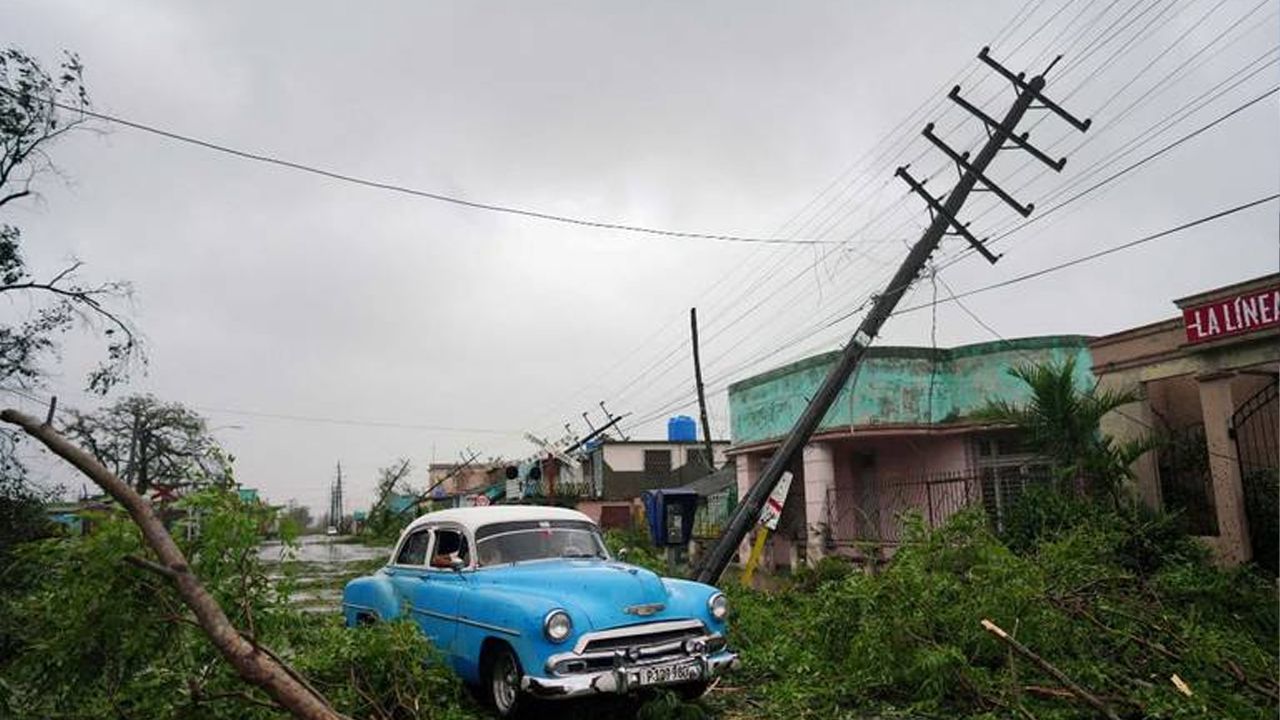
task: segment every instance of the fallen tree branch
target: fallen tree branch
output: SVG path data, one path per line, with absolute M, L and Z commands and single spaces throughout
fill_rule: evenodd
M 190 569 L 185 557 L 147 502 L 141 496 L 89 454 L 63 437 L 48 424 L 13 409 L 0 411 L 0 420 L 19 427 L 79 470 L 124 507 L 140 530 L 144 540 L 160 561 L 156 563 L 137 558 L 128 562 L 164 575 L 171 580 L 183 602 L 190 608 L 204 633 L 219 652 L 245 681 L 264 690 L 281 707 L 302 720 L 345 720 L 320 693 L 299 680 L 295 671 L 259 645 L 247 641 L 231 623 L 220 606 Z
M 135 566 L 161 575 L 171 580 L 176 580 L 178 576 L 178 572 L 170 568 L 134 555 L 127 555 L 122 559 L 127 563 Z
M 983 628 L 1007 644 L 1016 652 L 1031 661 L 1064 685 L 1075 697 L 1090 705 L 1111 720 L 1120 720 L 1119 716 L 1103 701 L 1087 691 L 1073 681 L 1060 670 L 1043 658 L 1010 636 L 1002 629 L 989 620 L 984 619 L 980 622 Z

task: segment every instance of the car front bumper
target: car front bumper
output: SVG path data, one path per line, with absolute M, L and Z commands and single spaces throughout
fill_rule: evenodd
M 630 666 L 624 665 L 610 669 L 571 675 L 553 677 L 523 676 L 521 685 L 523 690 L 533 696 L 545 699 L 562 699 L 603 694 L 621 694 L 643 687 L 659 687 L 663 685 L 640 685 L 640 674 L 644 667 L 640 665 Z M 682 682 L 704 682 L 737 667 L 739 661 L 736 652 L 721 651 L 713 654 L 687 659 L 696 661 L 701 667 L 700 677 L 695 680 L 687 680 Z

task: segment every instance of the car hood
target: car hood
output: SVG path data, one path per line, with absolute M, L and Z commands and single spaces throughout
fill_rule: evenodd
M 585 614 L 594 627 L 606 627 L 661 618 L 669 614 L 669 597 L 667 587 L 658 575 L 642 568 L 621 563 L 596 559 L 562 559 L 525 562 L 476 572 L 476 580 L 494 586 L 537 595 L 558 601 Z

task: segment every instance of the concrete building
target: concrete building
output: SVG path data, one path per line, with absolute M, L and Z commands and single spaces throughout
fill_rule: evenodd
M 1103 387 L 1136 391 L 1141 399 L 1104 419 L 1104 432 L 1121 438 L 1153 432 L 1170 440 L 1158 451 L 1151 452 L 1136 465 L 1137 490 L 1150 506 L 1180 511 L 1188 530 L 1204 539 L 1224 563 L 1235 564 L 1254 558 L 1275 572 L 1280 539 L 1277 535 L 1277 426 L 1280 422 L 1280 407 L 1277 403 L 1277 380 L 1280 363 L 1280 274 L 1273 274 L 1173 301 L 1181 315 L 1093 340 L 1090 345 L 1094 363 L 1093 370 Z
M 1008 374 L 1010 366 L 1075 358 L 1079 388 L 1093 385 L 1088 338 L 1081 336 L 1047 336 L 937 349 L 914 347 L 873 347 L 824 419 L 792 470 L 794 477 L 777 533 L 772 534 L 766 564 L 795 566 L 802 558 L 813 561 L 832 552 L 858 557 L 867 545 L 891 551 L 900 538 L 902 512 L 915 510 L 935 525 L 964 506 L 982 502 L 996 524 L 1027 484 L 1048 478 L 1045 466 L 1020 446 L 1012 429 L 974 420 L 971 416 L 991 399 L 1020 403 L 1030 397 L 1026 386 Z M 736 383 L 729 388 L 733 456 L 736 460 L 738 497 L 743 497 L 822 381 L 839 353 L 833 352 L 808 358 Z M 741 548 L 741 558 L 748 553 L 750 537 Z
M 679 487 L 708 474 L 704 443 L 698 442 L 605 439 L 589 448 L 582 465 L 582 474 L 591 490 L 580 499 L 576 507 L 606 527 L 630 527 L 638 517 L 640 494 L 647 490 Z M 715 467 L 725 465 L 729 441 L 713 441 L 712 445 Z

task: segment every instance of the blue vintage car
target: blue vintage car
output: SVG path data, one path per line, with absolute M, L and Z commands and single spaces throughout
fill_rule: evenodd
M 610 558 L 597 525 L 579 511 L 542 506 L 495 506 L 438 511 L 416 519 L 401 535 L 388 565 L 375 573 L 349 582 L 343 592 L 343 611 L 349 627 L 410 616 L 463 679 L 503 717 L 515 712 L 525 697 L 561 698 L 625 692 L 648 686 L 669 686 L 687 696 L 701 695 L 714 677 L 737 665 L 737 656 L 726 648 L 727 600 L 715 587 L 660 575 Z

